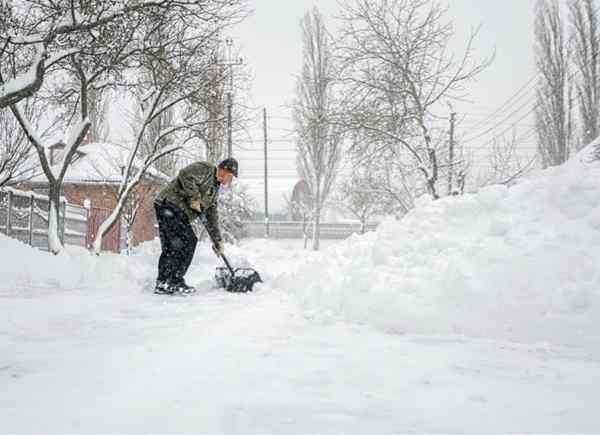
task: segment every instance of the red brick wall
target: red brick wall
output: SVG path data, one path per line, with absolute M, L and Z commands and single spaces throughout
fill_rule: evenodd
M 154 183 L 147 182 L 145 183 L 140 183 L 136 189 L 141 195 L 142 200 L 135 220 L 133 229 L 134 245 L 154 239 L 157 235 L 157 231 L 155 227 L 156 222 L 154 213 L 153 202 L 156 195 L 160 189 L 160 186 Z M 63 193 L 69 202 L 83 206 L 85 199 L 89 199 L 91 207 L 113 209 L 116 205 L 117 186 L 94 184 L 65 184 L 63 187 Z
M 108 185 L 92 184 L 63 184 L 63 194 L 70 203 L 83 206 L 85 199 L 89 199 L 91 203 L 91 207 L 113 209 L 116 205 L 116 199 L 117 187 Z
M 144 191 L 144 200 L 140 205 L 134 224 L 133 230 L 134 236 L 134 244 L 151 240 L 158 236 L 158 230 L 156 227 L 156 221 L 155 212 L 153 204 L 155 198 L 162 186 L 154 184 L 147 184 L 141 187 Z

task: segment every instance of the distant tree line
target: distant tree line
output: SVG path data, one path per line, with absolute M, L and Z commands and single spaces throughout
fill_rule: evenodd
M 534 127 L 529 136 L 536 136 L 537 154 L 526 159 L 519 152 L 519 140 L 513 127 L 512 135 L 488 141 L 489 169 L 475 180 L 471 171 L 472 162 L 458 138 L 453 137 L 454 115 L 450 115 L 450 128 L 440 128 L 440 119 L 448 119 L 448 106 L 468 94 L 468 85 L 494 58 L 474 59 L 472 49 L 477 30 L 466 39 L 462 53 L 452 55 L 449 45 L 454 33 L 446 8 L 436 0 L 347 0 L 341 3 L 335 35 L 329 32 L 318 9 L 307 12 L 301 23 L 303 42 L 302 62 L 293 109 L 297 142 L 299 177 L 307 182 L 310 195 L 304 197 L 303 204 L 289 203 L 291 211 L 300 210 L 314 222 L 313 248 L 318 249 L 318 225 L 325 203 L 344 207 L 363 223 L 376 214 L 402 215 L 412 208 L 416 197 L 426 193 L 434 199 L 464 193 L 467 178 L 472 177 L 471 187 L 497 183 L 510 184 L 533 168 L 536 162 L 545 167 L 564 163 L 571 154 L 597 138 L 600 133 L 600 31 L 598 19 L 599 8 L 594 0 L 536 0 L 534 21 L 536 74 L 530 82 L 536 88 L 529 115 L 533 113 Z M 600 144 L 596 155 L 600 159 Z
M 594 0 L 569 0 L 566 4 L 557 0 L 538 0 L 535 9 L 535 54 L 538 77 L 536 93 L 535 114 L 535 124 L 539 153 L 543 167 L 559 165 L 565 162 L 571 153 L 577 151 L 597 138 L 600 134 L 600 31 L 598 15 L 600 8 Z M 600 146 L 596 151 L 600 158 Z
M 313 250 L 319 247 L 319 220 L 325 203 L 334 203 L 345 208 L 364 223 L 376 213 L 402 215 L 413 207 L 415 197 L 425 193 L 434 198 L 463 192 L 468 162 L 460 152 L 448 155 L 448 129 L 439 129 L 439 120 L 447 115 L 449 103 L 462 97 L 469 82 L 490 63 L 491 59 L 475 60 L 472 55 L 472 44 L 476 36 L 476 31 L 468 38 L 459 57 L 450 55 L 449 45 L 454 33 L 444 7 L 434 0 L 354 0 L 342 3 L 338 34 L 332 35 L 327 31 L 322 16 L 316 8 L 306 14 L 301 23 L 303 41 L 302 68 L 297 81 L 297 90 L 293 108 L 299 160 L 299 177 L 309 183 L 310 205 L 289 204 L 293 209 L 309 209 L 313 226 Z

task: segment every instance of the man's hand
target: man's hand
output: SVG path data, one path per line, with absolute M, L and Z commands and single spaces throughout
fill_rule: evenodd
M 203 205 L 200 199 L 196 197 L 196 198 L 191 198 L 189 204 L 191 209 L 199 213 L 202 213 L 203 211 Z
M 219 242 L 214 243 L 212 247 L 213 250 L 217 256 L 222 256 L 224 253 L 224 246 L 222 241 L 217 241 Z

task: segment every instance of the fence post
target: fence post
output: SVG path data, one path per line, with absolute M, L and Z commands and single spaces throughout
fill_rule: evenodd
M 32 242 L 33 238 L 33 230 L 34 224 L 33 226 L 34 218 L 34 195 L 33 192 L 30 196 L 29 218 L 29 223 L 28 221 L 29 226 L 28 233 L 28 245 L 33 246 Z
M 7 214 L 6 231 L 6 235 L 9 236 L 11 235 L 11 224 L 12 208 L 12 204 L 13 194 L 11 190 L 8 190 L 7 205 Z

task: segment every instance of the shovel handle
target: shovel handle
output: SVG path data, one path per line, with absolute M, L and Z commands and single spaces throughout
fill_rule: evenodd
M 199 217 L 198 220 L 202 223 L 206 230 L 213 245 L 215 245 L 215 241 L 213 239 L 212 234 L 208 231 L 206 215 L 202 212 Z M 219 254 L 219 255 L 223 260 L 230 272 L 232 276 L 232 277 L 236 275 L 232 267 L 227 259 L 224 254 Z
M 235 273 L 232 267 L 227 259 L 224 254 L 220 254 L 221 257 L 225 263 L 230 272 L 233 278 L 234 275 L 235 277 Z

